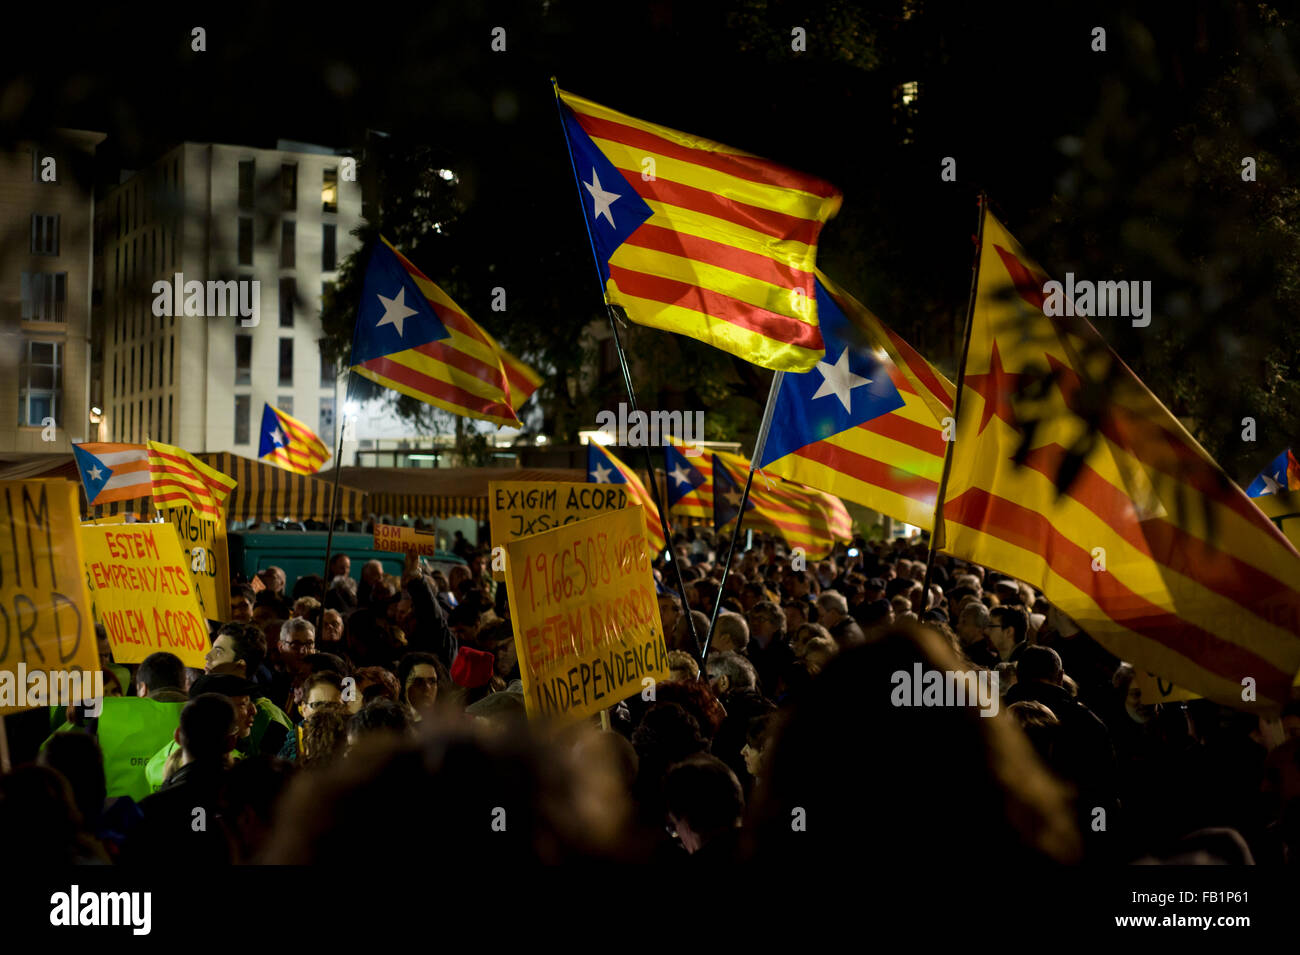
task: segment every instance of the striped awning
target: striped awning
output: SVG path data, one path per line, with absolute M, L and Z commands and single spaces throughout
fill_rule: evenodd
M 581 482 L 587 478 L 585 472 L 574 469 L 498 468 L 395 468 L 343 467 L 343 484 L 364 489 L 368 495 L 366 506 L 369 514 L 397 521 L 404 519 L 442 519 L 462 517 L 481 522 L 488 521 L 488 486 L 491 481 L 558 481 Z M 321 473 L 323 479 L 332 480 L 334 474 L 330 471 Z

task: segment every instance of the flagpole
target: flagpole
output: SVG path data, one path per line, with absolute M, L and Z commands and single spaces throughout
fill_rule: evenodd
M 982 253 L 982 243 L 987 204 L 987 194 L 981 189 L 978 198 L 978 221 L 971 283 L 963 335 L 963 344 L 956 385 L 953 414 L 954 422 L 959 422 L 968 354 L 971 340 L 973 312 L 976 300 Z M 935 554 L 942 536 L 943 509 L 952 463 L 953 447 L 956 437 L 955 432 L 952 440 L 946 442 L 943 468 L 936 499 L 923 585 L 923 607 L 928 610 Z M 956 621 L 949 622 L 955 627 Z
M 346 422 L 347 408 L 352 390 L 353 372 L 350 364 L 347 373 L 347 383 L 345 387 L 345 399 L 342 414 L 338 415 L 339 433 L 335 463 L 336 476 L 332 493 L 325 559 L 324 581 L 327 592 L 330 585 L 329 569 L 332 557 L 332 544 L 339 500 L 342 463 L 341 455 Z
M 630 410 L 635 413 L 638 409 L 629 367 L 619 334 L 614 307 L 609 301 L 599 267 L 599 260 L 585 206 L 581 200 L 581 181 L 565 126 L 557 79 L 552 75 L 551 80 L 559 119 L 579 197 L 582 220 L 587 233 L 603 301 L 606 307 L 618 359 L 629 401 Z M 673 550 L 672 537 L 667 518 L 667 511 L 661 500 L 649 447 L 644 444 L 643 449 L 650 491 L 659 516 L 670 564 L 673 568 L 682 610 L 690 637 L 699 655 L 700 671 L 704 675 L 704 655 L 707 643 L 702 647 L 692 619 L 680 565 Z
M 701 656 L 701 675 L 705 672 L 703 664 L 712 638 L 725 592 L 725 586 L 738 541 L 747 502 L 757 464 L 762 458 L 775 409 L 776 400 L 784 375 L 784 371 L 776 371 L 773 377 L 740 503 L 726 558 Z M 716 477 L 713 483 L 715 497 L 718 492 Z

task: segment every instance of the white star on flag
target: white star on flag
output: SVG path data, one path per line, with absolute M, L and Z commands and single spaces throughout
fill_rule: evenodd
M 742 495 L 737 489 L 733 488 L 723 492 L 723 496 L 732 509 L 738 509 Z
M 595 469 L 590 472 L 596 483 L 612 483 L 609 476 L 614 472 L 610 469 L 598 463 Z
M 385 309 L 384 314 L 377 324 L 376 328 L 386 325 L 394 325 L 400 337 L 404 334 L 403 325 L 405 317 L 418 314 L 417 310 L 406 305 L 404 301 L 405 288 L 403 285 L 395 298 L 390 299 L 381 295 L 377 296 L 383 304 Z
M 612 217 L 611 204 L 622 195 L 603 190 L 597 173 L 593 165 L 593 183 L 582 183 L 587 188 L 593 199 L 594 205 L 594 218 L 598 219 L 602 216 L 606 217 L 612 227 L 616 227 Z
M 849 350 L 846 345 L 835 365 L 831 365 L 823 361 L 818 361 L 817 370 L 823 375 L 824 380 L 818 391 L 812 395 L 813 400 L 833 394 L 840 400 L 846 412 L 851 412 L 851 391 L 855 388 L 870 384 L 872 380 L 853 373 L 849 366 Z
M 93 465 L 87 472 L 92 481 L 99 481 L 103 472 L 97 465 Z
M 276 445 L 281 447 L 284 443 L 283 434 L 278 427 L 271 432 L 269 434 Z
M 1265 484 L 1265 494 L 1276 494 L 1282 490 L 1281 483 L 1272 476 L 1268 475 L 1266 472 L 1261 475 Z M 1278 477 L 1282 477 L 1279 473 Z
M 691 484 L 691 479 L 688 472 L 684 469 L 681 463 L 679 462 L 669 476 L 673 478 L 679 485 L 687 485 Z

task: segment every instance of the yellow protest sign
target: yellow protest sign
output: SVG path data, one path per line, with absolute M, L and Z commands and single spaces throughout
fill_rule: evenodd
M 202 668 L 209 645 L 208 630 L 191 575 L 183 557 L 176 531 L 170 523 L 148 523 L 127 525 L 81 526 L 86 576 L 100 621 L 108 633 L 114 661 L 121 663 L 140 663 L 153 652 L 165 651 L 175 654 L 188 667 Z
M 497 549 L 518 538 L 543 532 L 600 514 L 623 509 L 630 502 L 624 485 L 572 482 L 489 482 L 489 512 L 490 534 L 494 550 L 492 562 L 495 580 L 505 580 L 504 572 L 500 570 Z
M 636 505 L 507 543 L 506 580 L 527 711 L 531 717 L 550 717 L 567 722 L 590 716 L 636 693 L 649 683 L 668 679 L 667 658 L 641 507 Z
M 376 524 L 373 533 L 375 551 L 390 552 L 412 553 L 422 556 L 434 556 L 437 550 L 436 541 L 436 530 L 418 530 L 412 527 L 398 525 Z
M 44 705 L 80 703 L 96 697 L 90 675 L 100 667 L 77 533 L 79 511 L 76 484 L 65 480 L 0 481 L 0 714 Z
M 166 509 L 166 518 L 176 529 L 185 562 L 191 572 L 203 616 L 208 619 L 226 622 L 230 621 L 230 586 L 229 555 L 225 522 L 201 519 L 189 506 Z

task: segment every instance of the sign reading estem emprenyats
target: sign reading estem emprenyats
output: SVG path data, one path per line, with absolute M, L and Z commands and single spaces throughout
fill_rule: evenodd
M 606 512 L 623 509 L 630 501 L 623 485 L 574 482 L 492 481 L 489 485 L 489 517 L 491 542 L 495 549 L 521 537 L 540 533 Z M 494 579 L 505 580 L 505 574 L 501 570 L 494 570 Z
M 202 668 L 209 645 L 207 624 L 174 526 L 169 523 L 80 526 L 84 549 L 85 573 L 99 619 L 108 633 L 114 661 L 118 663 L 139 663 L 156 651 L 172 652 L 188 667 Z
M 530 717 L 550 717 L 566 723 L 592 715 L 644 689 L 647 680 L 668 680 L 667 657 L 641 507 L 636 505 L 507 543 L 506 577 L 518 661 L 523 681 L 526 707 Z
M 25 671 L 29 684 L 35 674 L 43 674 L 46 683 L 68 685 L 67 676 L 100 669 L 77 529 L 79 520 L 76 484 L 66 480 L 0 481 L 0 673 L 17 674 Z M 0 702 L 0 713 L 28 707 Z M 6 675 L 4 683 L 13 683 L 13 678 Z M 82 691 L 82 701 L 90 696 Z

